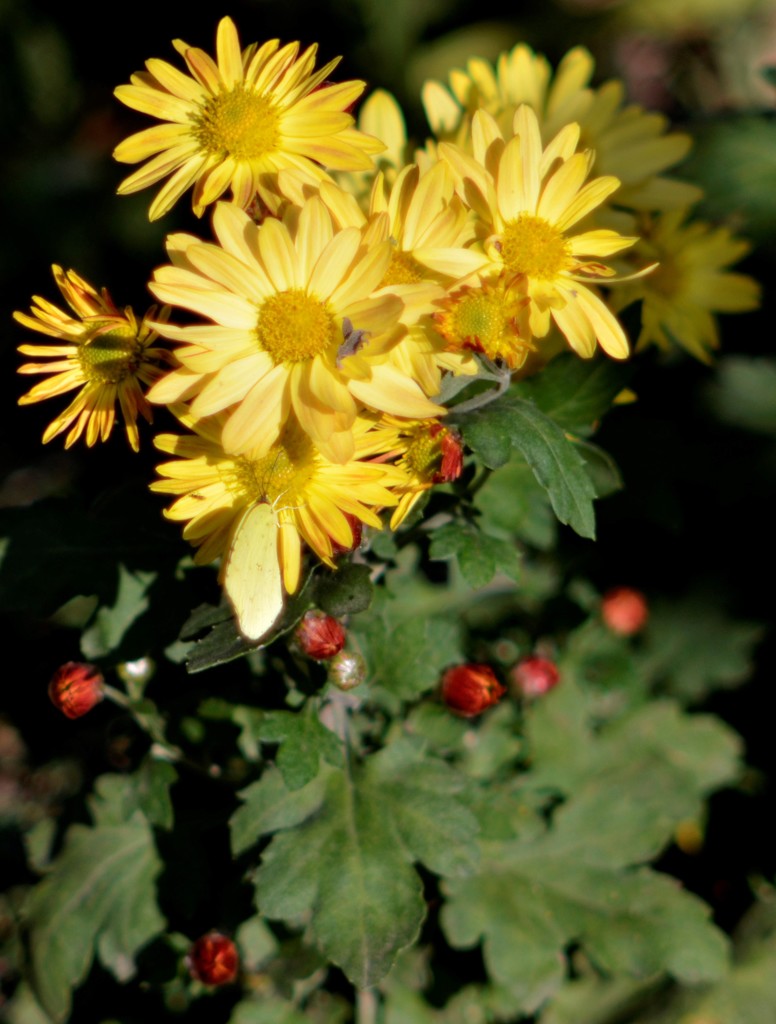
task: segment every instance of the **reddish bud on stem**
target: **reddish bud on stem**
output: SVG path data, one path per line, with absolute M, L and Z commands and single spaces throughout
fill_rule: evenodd
M 601 612 L 604 623 L 613 632 L 622 636 L 631 636 L 641 631 L 645 626 L 649 616 L 647 601 L 641 592 L 632 588 L 623 586 L 610 589 L 602 597 Z
M 449 709 L 461 717 L 475 717 L 499 701 L 506 691 L 505 687 L 499 682 L 491 668 L 483 664 L 466 664 L 450 668 L 443 674 L 441 687 L 442 697 Z
M 532 656 L 523 659 L 510 670 L 510 678 L 517 692 L 522 696 L 530 699 L 542 696 L 551 690 L 558 684 L 560 677 L 556 664 L 548 658 L 537 656 Z
M 87 713 L 104 698 L 104 679 L 96 666 L 87 663 L 67 662 L 55 672 L 49 684 L 48 693 L 52 703 L 70 719 L 76 719 Z
M 228 984 L 235 980 L 239 967 L 239 956 L 234 942 L 225 935 L 217 931 L 211 931 L 197 940 L 192 946 L 186 959 L 188 968 L 193 978 L 207 985 L 216 986 Z
M 345 644 L 346 632 L 340 621 L 320 611 L 315 610 L 305 613 L 296 630 L 296 639 L 301 649 L 308 657 L 319 661 L 331 659 L 341 651 Z
M 350 513 L 345 512 L 344 514 L 351 529 L 352 539 L 350 546 L 344 546 L 332 539 L 332 546 L 333 554 L 336 556 L 357 550 L 360 546 L 362 541 L 363 527 L 362 521 Z

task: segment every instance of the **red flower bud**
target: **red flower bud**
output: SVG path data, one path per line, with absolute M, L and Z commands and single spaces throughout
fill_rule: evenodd
M 523 659 L 510 670 L 510 679 L 518 693 L 525 698 L 534 698 L 542 696 L 551 690 L 558 684 L 560 677 L 556 664 L 548 658 L 537 656 L 532 656 Z
M 505 687 L 500 684 L 493 671 L 487 664 L 466 664 L 453 667 L 445 671 L 442 678 L 441 691 L 444 702 L 454 713 L 463 717 L 474 717 L 499 701 L 506 691 Z
M 366 667 L 363 659 L 359 654 L 347 651 L 341 651 L 329 662 L 328 680 L 335 686 L 344 691 L 353 689 L 362 683 L 366 677 Z
M 193 978 L 207 985 L 216 986 L 228 984 L 235 980 L 239 967 L 239 956 L 234 942 L 224 934 L 214 930 L 199 938 L 192 946 L 186 958 L 188 968 Z
M 306 613 L 297 627 L 295 635 L 298 643 L 303 652 L 309 657 L 318 661 L 331 659 L 341 651 L 345 644 L 346 632 L 341 622 L 321 611 L 313 610 Z
M 639 591 L 629 587 L 622 586 L 610 589 L 602 597 L 601 612 L 604 623 L 613 632 L 622 636 L 630 636 L 636 634 L 644 628 L 649 616 L 648 606 L 644 595 Z
M 86 663 L 68 662 L 61 666 L 54 674 L 49 684 L 48 693 L 54 705 L 70 719 L 76 719 L 87 713 L 104 698 L 104 678 L 95 665 Z

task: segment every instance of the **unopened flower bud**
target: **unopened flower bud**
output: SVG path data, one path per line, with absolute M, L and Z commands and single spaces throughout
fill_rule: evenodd
M 455 431 L 438 423 L 433 423 L 429 429 L 430 436 L 437 439 L 441 456 L 439 467 L 433 478 L 433 482 L 438 484 L 454 481 L 460 477 L 463 469 L 463 444 L 461 436 Z
M 555 662 L 547 658 L 538 656 L 533 656 L 522 659 L 510 671 L 510 679 L 519 695 L 530 699 L 542 696 L 554 688 L 560 680 L 559 672 Z
M 363 659 L 359 654 L 347 651 L 341 651 L 329 662 L 328 675 L 328 681 L 341 690 L 346 691 L 353 689 L 362 683 L 366 677 L 366 666 Z
M 346 632 L 340 621 L 321 611 L 313 610 L 306 613 L 297 627 L 295 635 L 298 643 L 304 654 L 313 659 L 319 661 L 331 659 L 341 651 L 345 644 Z
M 506 691 L 505 687 L 499 682 L 491 668 L 484 664 L 464 664 L 447 669 L 442 678 L 441 691 L 444 702 L 454 713 L 463 717 L 475 717 L 499 701 Z
M 207 985 L 216 986 L 228 984 L 235 980 L 239 967 L 239 956 L 234 942 L 228 936 L 214 930 L 199 938 L 193 945 L 186 958 L 188 968 L 193 978 Z
M 647 601 L 641 592 L 632 588 L 623 586 L 610 589 L 602 597 L 601 612 L 604 623 L 613 632 L 622 636 L 630 636 L 636 634 L 644 628 L 649 616 Z
M 104 698 L 104 679 L 97 667 L 89 663 L 67 662 L 55 672 L 49 684 L 48 693 L 54 705 L 70 719 L 76 719 L 87 713 Z

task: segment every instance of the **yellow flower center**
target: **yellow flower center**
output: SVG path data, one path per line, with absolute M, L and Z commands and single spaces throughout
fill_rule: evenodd
M 505 267 L 515 274 L 523 274 L 530 278 L 545 280 L 552 280 L 564 271 L 569 269 L 573 263 L 567 243 L 561 232 L 543 218 L 528 214 L 521 214 L 518 218 L 508 223 L 505 227 L 500 240 L 500 251 Z
M 522 365 L 531 345 L 520 337 L 520 317 L 527 304 L 526 298 L 519 294 L 514 294 L 501 286 L 490 287 L 486 284 L 478 288 L 467 287 L 447 300 L 447 309 L 435 316 L 437 328 L 447 340 L 453 350 L 472 349 L 484 352 L 491 360 L 502 359 L 513 369 Z M 528 338 L 527 323 L 525 333 Z
M 286 430 L 279 441 L 274 444 L 266 454 L 254 460 L 242 456 L 236 460 L 236 490 L 251 503 L 266 502 L 280 509 L 291 506 L 300 506 L 304 504 L 304 490 L 315 472 L 315 451 L 311 441 L 300 429 Z
M 78 356 L 84 376 L 88 382 L 116 384 L 135 374 L 142 360 L 143 347 L 138 341 L 136 331 L 128 324 L 105 331 L 99 329 L 78 347 Z
M 247 91 L 243 85 L 237 85 L 229 91 L 222 92 L 206 101 L 194 122 L 193 134 L 205 152 L 222 156 L 231 156 L 239 160 L 248 160 L 260 157 L 276 149 L 279 141 L 279 112 L 270 98 Z
M 428 275 L 412 256 L 407 253 L 397 251 L 392 254 L 391 261 L 381 282 L 380 287 L 391 285 L 413 284 L 424 280 Z
M 403 459 L 405 466 L 409 473 L 423 483 L 431 482 L 439 469 L 441 461 L 441 451 L 438 437 L 432 437 L 427 427 L 423 426 L 415 430 L 409 441 L 408 447 Z
M 324 351 L 338 339 L 338 333 L 334 318 L 326 305 L 317 298 L 300 289 L 292 289 L 269 296 L 263 301 L 259 309 L 256 337 L 260 347 L 271 356 L 275 364 L 303 362 L 311 359 Z M 342 335 L 340 330 L 339 339 L 341 343 Z

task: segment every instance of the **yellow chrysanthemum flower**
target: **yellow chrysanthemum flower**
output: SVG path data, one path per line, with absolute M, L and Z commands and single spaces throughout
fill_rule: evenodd
M 509 132 L 518 106 L 528 104 L 536 113 L 545 144 L 567 124 L 574 122 L 580 125 L 581 146 L 595 151 L 595 173 L 618 178 L 622 184 L 615 201 L 618 206 L 644 210 L 670 209 L 696 202 L 702 195 L 698 187 L 662 176 L 685 157 L 693 142 L 687 134 L 669 131 L 669 121 L 661 114 L 647 111 L 635 104 L 625 105 L 624 83 L 614 79 L 593 90 L 589 84 L 596 67 L 592 55 L 584 47 L 575 47 L 562 59 L 554 76 L 550 62 L 522 43 L 499 56 L 495 69 L 487 60 L 472 58 L 465 69 L 451 71 L 449 91 L 440 81 L 427 81 L 421 94 L 428 120 L 437 138 L 454 142 L 471 152 L 472 117 L 481 108 L 493 116 L 505 134 Z
M 122 194 L 138 191 L 171 175 L 149 209 L 151 221 L 164 215 L 190 186 L 194 185 L 193 209 L 198 216 L 230 187 L 236 203 L 247 209 L 267 175 L 273 176 L 282 168 L 291 168 L 316 181 L 326 176 L 322 169 L 365 170 L 372 166 L 371 155 L 384 149 L 381 142 L 357 130 L 347 108 L 359 98 L 365 86 L 360 80 L 328 85 L 326 81 L 339 61 L 339 57 L 315 72 L 316 45 L 299 54 L 299 42 L 282 46 L 274 39 L 258 47 L 254 44 L 241 51 L 235 24 L 227 16 L 218 23 L 215 62 L 203 51 L 176 40 L 173 44 L 186 61 L 190 77 L 163 60 L 153 59 L 145 63 L 148 71 L 131 76 L 131 84 L 117 87 L 114 95 L 129 107 L 166 122 L 133 135 L 115 148 L 115 159 L 127 163 L 148 162 L 119 185 Z
M 459 434 L 438 421 L 405 420 L 385 415 L 363 439 L 363 454 L 377 461 L 395 460 L 395 466 L 403 475 L 403 481 L 392 486 L 399 499 L 390 521 L 390 528 L 395 531 L 412 510 L 423 495 L 435 485 L 452 482 L 460 477 L 463 467 L 463 444 Z
M 532 338 L 546 337 L 553 320 L 574 350 L 584 357 L 592 356 L 597 342 L 611 357 L 626 358 L 629 343 L 618 321 L 588 283 L 612 278 L 614 271 L 599 261 L 629 247 L 637 240 L 608 229 L 593 229 L 574 235 L 569 230 L 599 206 L 620 185 L 615 177 L 600 177 L 587 181 L 594 155 L 577 152 L 578 126 L 570 123 L 543 150 L 536 116 L 531 107 L 521 106 L 514 117 L 514 134 L 506 143 L 492 117 L 479 110 L 473 120 L 473 157 L 451 144 L 440 145 L 440 155 L 453 167 L 459 179 L 459 192 L 476 214 L 480 244 L 460 249 L 418 249 L 415 259 L 476 289 L 473 279 L 490 283 L 501 277 L 514 305 L 521 296 L 528 299 L 526 330 L 516 333 L 515 345 L 521 358 Z M 454 319 L 456 310 L 448 304 L 447 314 Z M 503 349 L 504 333 L 499 331 L 499 344 Z M 463 290 L 459 301 L 467 301 L 468 293 Z
M 105 288 L 98 292 L 75 273 L 54 265 L 52 269 L 59 289 L 75 316 L 61 310 L 40 296 L 33 296 L 32 315 L 15 311 L 14 318 L 26 327 L 62 341 L 55 345 L 24 344 L 18 349 L 22 354 L 55 361 L 27 363 L 18 368 L 21 374 L 52 374 L 50 378 L 39 383 L 18 400 L 21 405 L 31 404 L 77 389 L 79 393 L 66 409 L 48 426 L 43 436 L 44 444 L 69 428 L 64 447 L 69 447 L 85 432 L 87 446 L 107 440 L 114 426 L 116 402 L 120 404 L 129 443 L 136 452 L 139 448 L 138 413 L 151 423 L 153 414 L 140 385 L 152 385 L 164 373 L 158 364 L 168 360 L 168 352 L 152 346 L 158 335 L 148 324 L 156 312 L 155 306 L 139 321 L 129 306 L 119 311 Z
M 336 549 L 352 547 L 354 519 L 379 529 L 382 525 L 376 510 L 398 503 L 390 488 L 403 482 L 403 474 L 393 466 L 358 460 L 373 449 L 368 431 L 372 424 L 365 420 L 356 425 L 356 459 L 340 464 L 331 463 L 319 453 L 295 420 L 289 420 L 277 441 L 264 453 L 248 452 L 239 456 L 227 455 L 220 442 L 223 417 L 199 420 L 179 408 L 176 414 L 195 433 L 187 436 L 161 435 L 154 440 L 157 447 L 178 458 L 157 468 L 163 479 L 151 484 L 151 490 L 179 496 L 165 514 L 168 519 L 186 523 L 183 536 L 198 548 L 194 561 L 203 565 L 221 557 L 220 580 L 234 608 L 241 631 L 251 639 L 258 639 L 270 628 L 282 611 L 284 593 L 294 594 L 300 583 L 303 541 L 325 563 L 333 567 Z
M 219 245 L 203 243 L 189 235 L 172 235 L 167 244 L 175 265 L 158 269 L 150 288 L 158 298 L 212 319 L 213 325 L 160 328 L 167 337 L 186 343 L 175 352 L 181 364 L 151 391 L 151 401 L 167 404 L 194 397 L 191 408 L 195 418 L 225 412 L 223 447 L 234 454 L 269 449 L 279 435 L 292 409 L 302 426 L 328 459 L 343 463 L 353 458 L 353 425 L 362 407 L 423 418 L 445 412 L 426 397 L 418 383 L 395 368 L 387 357 L 404 330 L 399 324 L 403 302 L 385 290 L 375 294 L 391 260 L 391 242 L 365 244 L 363 233 L 356 228 L 336 230 L 321 198 L 314 196 L 300 209 L 291 207 L 282 221 L 270 217 L 259 226 L 233 204 L 218 203 L 212 223 Z
M 642 300 L 642 328 L 637 344 L 640 349 L 652 343 L 666 350 L 678 345 L 703 362 L 710 363 L 712 352 L 719 347 L 718 330 L 714 314 L 744 312 L 758 308 L 761 291 L 756 281 L 746 275 L 729 271 L 728 267 L 746 255 L 750 247 L 746 241 L 736 238 L 726 227 L 715 227 L 700 221 L 687 222 L 688 210 L 667 213 L 657 217 L 644 217 L 638 226 L 642 237 L 633 252 L 633 256 L 660 262 L 657 270 L 648 277 L 628 283 L 613 296 L 615 307 L 619 310 L 634 301 Z

